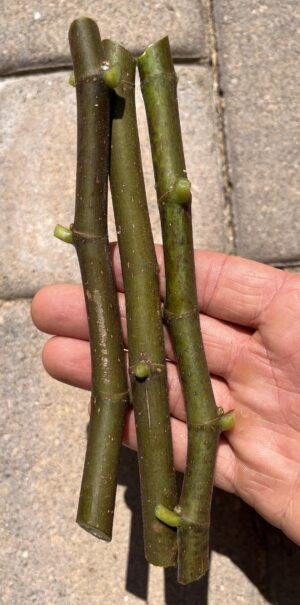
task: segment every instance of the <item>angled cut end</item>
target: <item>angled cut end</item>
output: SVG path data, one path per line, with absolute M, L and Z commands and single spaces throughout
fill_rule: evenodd
M 135 76 L 136 62 L 134 58 L 128 50 L 114 41 L 105 38 L 102 43 L 104 55 L 110 66 L 104 77 L 111 71 L 114 80 L 118 74 L 118 68 L 120 71 L 120 78 L 118 84 L 112 88 L 116 88 L 123 81 L 133 85 L 135 81 Z
M 137 59 L 141 81 L 166 73 L 170 74 L 174 71 L 168 35 L 149 45 L 141 55 Z
M 83 529 L 97 538 L 107 542 L 110 542 L 113 536 L 102 531 L 98 528 L 92 525 L 90 525 L 85 522 L 81 521 L 77 519 L 76 521 L 79 526 Z
M 204 526 L 196 526 L 185 526 L 178 528 L 178 562 L 177 579 L 179 583 L 185 585 L 197 581 L 206 574 L 209 568 L 209 528 Z

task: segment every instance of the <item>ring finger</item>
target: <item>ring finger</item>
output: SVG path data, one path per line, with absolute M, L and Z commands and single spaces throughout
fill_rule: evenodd
M 43 354 L 43 361 L 45 368 L 51 376 L 60 381 L 81 388 L 91 390 L 91 371 L 90 350 L 88 342 L 70 338 L 60 337 L 54 337 L 48 341 L 44 347 Z M 185 420 L 185 414 L 184 403 L 180 383 L 177 367 L 174 363 L 167 362 L 167 371 L 170 406 L 170 413 L 175 417 L 181 420 Z M 217 404 L 223 407 L 225 411 L 229 410 L 232 404 L 229 390 L 225 381 L 213 375 L 212 380 L 213 388 Z

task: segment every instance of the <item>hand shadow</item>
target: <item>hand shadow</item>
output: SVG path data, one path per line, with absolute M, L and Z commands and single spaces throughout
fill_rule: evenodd
M 212 508 L 211 549 L 231 559 L 257 588 L 270 604 L 279 605 L 294 605 L 300 601 L 300 549 L 277 530 L 266 522 L 253 510 L 236 497 L 215 488 Z M 119 476 L 119 483 L 126 486 L 125 500 L 132 513 L 127 570 L 126 590 L 147 602 L 149 566 L 144 556 L 138 465 L 136 453 L 122 447 L 122 452 Z M 178 585 L 176 578 L 176 568 L 165 569 L 165 605 L 208 605 L 209 579 L 208 574 L 199 581 L 187 586 Z M 178 493 L 180 493 L 182 475 L 178 475 Z
M 212 515 L 211 546 L 213 550 L 230 558 L 242 571 L 257 588 L 270 604 L 279 605 L 295 605 L 300 602 L 300 548 L 286 537 L 282 532 L 269 524 L 250 507 L 238 498 L 215 488 Z

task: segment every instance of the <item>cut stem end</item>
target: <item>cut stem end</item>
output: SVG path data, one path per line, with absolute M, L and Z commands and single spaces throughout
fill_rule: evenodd
M 102 531 L 97 527 L 94 525 L 77 519 L 76 521 L 80 527 L 97 538 L 104 541 L 109 542 L 111 541 L 112 537 L 112 535 Z

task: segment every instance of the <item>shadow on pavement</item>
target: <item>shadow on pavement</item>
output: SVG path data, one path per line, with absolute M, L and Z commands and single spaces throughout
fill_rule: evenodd
M 283 535 L 283 533 L 267 523 L 251 508 L 242 502 L 239 498 L 216 489 L 214 493 L 214 500 L 212 514 L 212 521 L 211 544 L 213 550 L 226 556 L 234 562 L 258 589 L 268 602 L 275 605 L 295 605 L 300 602 L 300 548 Z
M 284 537 L 282 533 L 271 526 L 238 498 L 215 488 L 212 513 L 211 548 L 234 562 L 257 588 L 271 605 L 294 605 L 300 602 L 300 548 Z M 139 478 L 136 454 L 123 447 L 119 476 L 119 483 L 126 486 L 125 500 L 132 514 L 127 572 L 126 590 L 143 600 L 147 601 L 149 567 L 144 557 L 143 546 L 142 523 L 139 488 Z M 190 586 L 180 586 L 176 580 L 176 569 L 165 569 L 165 605 L 208 605 L 209 580 L 208 576 Z

